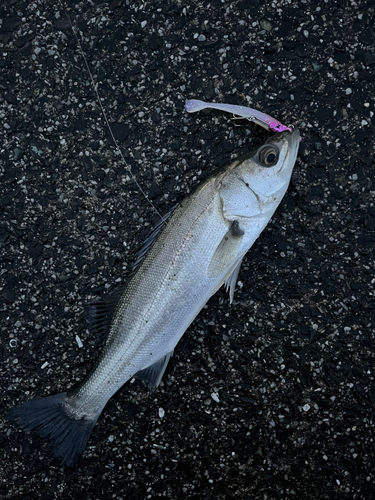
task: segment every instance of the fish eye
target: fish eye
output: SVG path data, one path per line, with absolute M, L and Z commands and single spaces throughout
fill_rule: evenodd
M 277 164 L 279 156 L 279 152 L 278 150 L 275 146 L 271 145 L 267 145 L 263 147 L 262 147 L 259 152 L 259 159 L 263 167 L 271 167 Z

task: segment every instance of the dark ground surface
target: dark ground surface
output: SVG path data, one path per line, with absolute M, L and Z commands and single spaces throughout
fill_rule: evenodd
M 269 134 L 258 127 L 231 121 L 229 115 L 212 111 L 187 116 L 183 103 L 190 97 L 253 106 L 301 129 L 303 140 L 289 191 L 274 217 L 245 260 L 232 307 L 223 289 L 213 297 L 178 345 L 160 388 L 150 396 L 140 383 L 127 384 L 106 407 L 76 468 L 64 470 L 50 454 L 46 443 L 1 420 L 0 498 L 34 499 L 131 499 L 170 498 L 275 500 L 280 499 L 375 499 L 374 386 L 375 355 L 374 252 L 375 240 L 374 119 L 375 71 L 374 2 L 306 2 L 225 1 L 201 2 L 136 2 L 130 8 L 115 0 L 109 3 L 83 2 L 64 7 L 57 2 L 6 2 L 0 15 L 1 189 L 1 412 L 31 397 L 61 392 L 83 378 L 97 356 L 98 341 L 86 332 L 82 304 L 125 280 L 134 252 L 158 218 L 130 179 L 113 147 L 67 16 L 75 22 L 104 105 L 136 178 L 160 211 L 165 212 L 217 166 L 263 142 Z M 80 336 L 84 347 L 79 349 L 74 335 Z M 219 403 L 210 396 L 217 392 Z

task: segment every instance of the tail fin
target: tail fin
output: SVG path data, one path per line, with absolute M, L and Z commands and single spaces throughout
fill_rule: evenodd
M 76 419 L 68 413 L 66 404 L 67 398 L 67 393 L 63 393 L 43 398 L 37 398 L 21 404 L 9 410 L 6 416 L 12 422 L 18 425 L 23 429 L 32 431 L 44 438 L 49 439 L 52 451 L 55 456 L 60 459 L 62 465 L 71 467 L 75 465 L 79 457 L 83 452 L 89 437 L 97 419 L 89 420 L 84 418 Z

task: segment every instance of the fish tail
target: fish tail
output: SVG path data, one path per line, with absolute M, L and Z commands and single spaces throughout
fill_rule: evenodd
M 97 416 L 94 420 L 83 417 L 78 419 L 71 415 L 68 409 L 67 402 L 68 398 L 67 393 L 61 393 L 59 394 L 30 400 L 15 407 L 8 411 L 6 416 L 11 422 L 16 424 L 23 429 L 32 431 L 40 436 L 49 440 L 52 453 L 60 460 L 62 465 L 70 467 L 75 465 L 79 457 L 83 452 L 92 430 L 97 420 Z

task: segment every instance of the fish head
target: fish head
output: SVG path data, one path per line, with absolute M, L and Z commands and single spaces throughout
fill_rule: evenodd
M 238 159 L 229 166 L 221 179 L 220 194 L 222 200 L 224 217 L 228 220 L 234 220 L 239 217 L 270 216 L 276 209 L 287 190 L 297 155 L 300 139 L 300 132 L 296 129 L 291 131 L 287 130 L 277 134 L 268 139 L 262 146 Z

